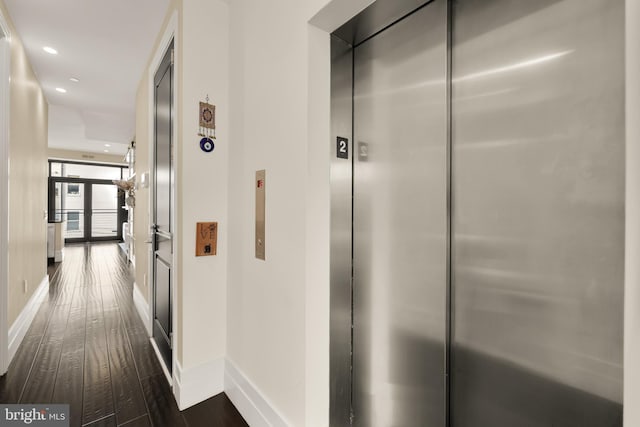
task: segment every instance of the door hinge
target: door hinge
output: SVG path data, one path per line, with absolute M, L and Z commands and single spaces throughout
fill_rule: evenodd
M 171 65 L 174 65 L 174 52 L 175 52 L 173 48 L 171 51 Z

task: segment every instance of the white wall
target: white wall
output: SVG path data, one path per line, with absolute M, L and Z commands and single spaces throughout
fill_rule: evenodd
M 640 425 L 640 353 L 640 192 L 640 122 L 637 118 L 640 114 L 640 83 L 638 79 L 640 71 L 640 2 L 634 0 L 626 0 L 626 125 L 627 129 L 626 142 L 626 218 L 625 283 L 625 331 L 624 340 L 625 344 L 624 367 L 624 427 L 634 427 Z
M 229 216 L 230 220 L 228 310 L 228 357 L 292 426 L 322 426 L 328 424 L 329 386 L 329 109 L 330 46 L 328 33 L 307 23 L 328 2 L 324 0 L 282 0 L 266 3 L 254 0 L 231 3 L 231 134 Z M 254 171 L 265 168 L 267 172 L 266 204 L 266 262 L 254 258 Z M 365 2 L 341 2 L 348 7 L 325 13 L 327 20 L 342 23 L 360 10 Z
M 226 321 L 227 247 L 228 226 L 227 215 L 228 165 L 229 139 L 228 64 L 229 50 L 228 27 L 228 8 L 227 3 L 219 0 L 183 0 L 182 59 L 182 128 L 179 132 L 178 151 L 179 164 L 178 189 L 180 200 L 178 217 L 180 221 L 178 231 L 181 241 L 179 254 L 181 303 L 186 309 L 182 312 L 180 331 L 182 335 L 182 367 L 186 370 L 224 357 L 226 350 Z M 204 101 L 207 94 L 216 108 L 217 139 L 213 153 L 204 153 L 199 146 L 199 102 Z M 218 221 L 218 248 L 216 256 L 195 257 L 195 240 L 196 222 Z
M 305 220 L 307 155 L 307 24 L 305 3 L 298 0 L 279 0 L 271 1 L 247 0 L 231 3 L 231 115 L 234 119 L 231 129 L 230 191 L 233 195 L 229 201 L 230 230 L 228 304 L 228 357 L 272 404 L 290 425 L 305 426 L 305 242 L 306 224 Z M 254 186 L 255 170 L 266 169 L 266 261 L 256 260 L 254 250 Z

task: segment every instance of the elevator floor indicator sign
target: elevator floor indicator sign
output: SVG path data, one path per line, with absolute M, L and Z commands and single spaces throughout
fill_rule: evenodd
M 337 137 L 336 147 L 337 153 L 337 157 L 340 158 L 344 159 L 348 159 L 349 157 L 348 139 L 346 138 L 341 137 Z

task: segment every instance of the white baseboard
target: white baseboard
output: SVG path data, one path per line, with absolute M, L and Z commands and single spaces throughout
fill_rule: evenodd
M 225 362 L 224 357 L 186 370 L 181 367 L 179 362 L 175 361 L 174 384 L 173 390 L 179 409 L 183 410 L 223 392 L 224 390 L 224 382 Z
M 64 248 L 60 249 L 62 250 L 55 251 L 54 258 L 54 262 L 62 262 L 64 258 Z
M 225 365 L 224 386 L 225 392 L 234 405 L 250 426 L 255 427 L 287 427 L 290 425 L 275 409 L 257 388 L 232 362 L 227 359 Z
M 47 294 L 49 289 L 49 276 L 45 275 L 41 282 L 19 315 L 11 326 L 8 333 L 9 343 L 9 355 L 8 362 L 9 364 L 15 355 L 31 324 L 39 308 L 42 301 Z
M 136 283 L 134 283 L 133 290 L 133 298 L 134 304 L 143 323 L 147 332 L 148 336 L 152 335 L 150 320 L 149 304 L 147 302 Z

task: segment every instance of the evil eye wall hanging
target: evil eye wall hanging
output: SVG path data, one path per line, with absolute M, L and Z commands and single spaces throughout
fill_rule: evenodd
M 202 137 L 200 141 L 200 147 L 202 151 L 209 153 L 213 151 L 215 147 L 214 140 L 216 139 L 215 132 L 215 105 L 209 104 L 209 97 L 207 94 L 206 98 L 206 102 L 200 102 L 199 126 L 200 126 L 198 135 Z
M 207 137 L 205 137 L 200 140 L 200 146 L 201 150 L 207 153 L 214 151 L 215 145 L 212 139 Z

